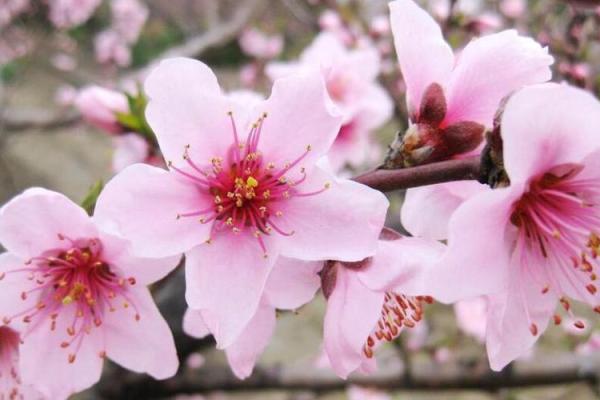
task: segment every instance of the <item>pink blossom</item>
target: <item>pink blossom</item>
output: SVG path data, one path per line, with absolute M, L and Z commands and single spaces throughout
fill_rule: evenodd
M 17 332 L 3 325 L 0 329 L 0 398 L 5 399 L 40 400 L 45 399 L 32 385 L 24 385 L 21 380 L 19 362 L 19 336 Z
M 94 40 L 95 55 L 98 62 L 104 64 L 115 64 L 121 67 L 128 67 L 131 63 L 131 51 L 128 43 L 120 33 L 112 29 L 108 29 L 99 33 Z
M 339 41 L 345 45 L 351 45 L 354 41 L 354 36 L 351 30 L 346 26 L 342 20 L 341 16 L 335 11 L 330 9 L 326 9 L 319 17 L 319 25 L 323 31 L 328 33 L 336 37 Z
M 348 400 L 390 400 L 393 398 L 386 393 L 380 390 L 364 387 L 352 385 L 347 389 Z
M 26 55 L 33 49 L 33 40 L 25 29 L 15 26 L 11 26 L 11 27 L 4 29 L 0 38 L 0 66 L 1 66 Z
M 123 113 L 129 112 L 129 108 L 127 98 L 123 93 L 97 86 L 88 86 L 80 90 L 75 100 L 75 105 L 86 121 L 96 127 L 110 133 L 119 133 L 123 131 L 123 127 L 118 123 L 116 114 L 120 112 Z
M 111 24 L 113 30 L 118 33 L 123 40 L 128 44 L 132 44 L 136 42 L 145 23 L 148 17 L 149 13 L 148 9 L 146 5 L 137 0 L 112 0 L 110 4 L 111 6 L 112 19 Z
M 79 92 L 76 88 L 68 84 L 65 84 L 60 86 L 55 90 L 54 99 L 57 104 L 61 106 L 72 106 L 77 98 Z
M 62 71 L 70 71 L 74 70 L 77 66 L 77 62 L 75 58 L 68 54 L 64 53 L 57 53 L 51 58 L 51 62 L 54 67 Z
M 372 19 L 369 25 L 369 30 L 372 35 L 376 37 L 384 36 L 390 34 L 390 27 L 389 18 L 385 15 L 378 15 Z
M 600 332 L 596 332 L 598 331 L 592 333 L 587 342 L 579 345 L 575 350 L 577 354 L 583 355 L 587 355 L 596 354 L 600 349 Z
M 29 9 L 30 5 L 30 0 L 0 0 L 0 28 L 4 28 L 6 26 L 16 17 Z
M 494 32 L 501 28 L 503 24 L 503 20 L 497 13 L 489 12 L 478 14 L 478 16 L 470 20 L 470 21 L 466 27 L 478 35 L 482 34 Z
M 250 376 L 257 359 L 267 346 L 274 332 L 276 317 L 276 309 L 283 310 L 294 310 L 309 302 L 314 296 L 320 285 L 318 273 L 323 266 L 323 262 L 307 262 L 280 257 L 277 261 L 267 280 L 260 304 L 256 311 L 236 341 L 224 348 L 227 359 L 235 375 L 240 379 L 244 379 Z M 204 320 L 202 311 L 189 309 L 184 316 L 184 332 L 199 339 L 211 333 Z
M 521 16 L 526 10 L 527 5 L 525 0 L 501 0 L 500 5 L 500 11 L 506 16 L 510 18 L 517 18 Z
M 101 231 L 84 210 L 60 194 L 39 188 L 33 188 L 14 198 L 0 209 L 0 242 L 8 251 L 0 256 L 0 315 L 5 325 L 21 332 L 20 361 L 23 382 L 33 384 L 48 398 L 63 398 L 74 392 L 85 389 L 99 380 L 104 357 L 108 357 L 122 366 L 137 372 L 146 372 L 159 380 L 173 375 L 177 371 L 178 362 L 171 332 L 155 305 L 146 286 L 160 279 L 176 266 L 178 258 L 158 259 L 144 259 L 131 256 L 126 241 Z
M 598 132 L 600 128 L 600 103 L 590 94 L 565 85 L 544 84 L 526 88 L 512 96 L 505 108 L 501 121 L 504 158 L 504 166 L 510 180 L 509 186 L 483 192 L 472 197 L 459 206 L 450 219 L 448 230 L 448 251 L 432 271 L 428 289 L 435 298 L 447 302 L 484 295 L 489 297 L 486 339 L 488 354 L 492 368 L 498 370 L 531 348 L 552 317 L 557 324 L 564 318 L 555 311 L 557 302 L 579 330 L 586 325 L 572 313 L 571 299 L 583 301 L 599 312 L 596 283 L 596 257 L 600 248 L 600 239 L 596 234 L 600 214 L 596 205 L 600 186 L 598 174 L 600 162 Z
M 239 71 L 240 80 L 241 84 L 245 87 L 253 87 L 257 84 L 259 76 L 259 67 L 256 62 L 252 62 L 243 65 Z
M 92 15 L 101 2 L 101 0 L 48 0 L 49 10 L 49 18 L 56 27 L 62 29 L 71 28 L 82 24 L 88 20 Z
M 342 112 L 343 118 L 343 125 L 329 154 L 334 169 L 339 170 L 346 162 L 358 167 L 365 161 L 366 155 L 365 149 L 373 146 L 371 142 L 371 133 L 385 123 L 391 117 L 392 102 L 387 93 L 376 80 L 380 70 L 380 59 L 376 49 L 371 47 L 349 50 L 332 34 L 322 32 L 301 55 L 298 62 L 274 62 L 267 66 L 266 73 L 272 79 L 297 73 L 307 68 L 320 68 L 325 79 L 329 95 Z
M 472 336 L 480 342 L 485 342 L 486 330 L 487 306 L 487 300 L 483 297 L 478 297 L 473 299 L 462 300 L 454 304 L 454 310 L 456 315 L 458 326 L 462 331 Z
M 215 76 L 205 64 L 191 59 L 178 58 L 163 61 L 151 73 L 145 82 L 145 92 L 150 99 L 145 113 L 169 166 L 169 171 L 144 165 L 135 165 L 126 169 L 110 181 L 98 200 L 96 215 L 112 230 L 131 240 L 133 249 L 136 254 L 159 257 L 186 252 L 186 298 L 189 306 L 203 312 L 204 319 L 222 349 L 234 342 L 256 312 L 268 277 L 279 255 L 309 261 L 334 259 L 357 261 L 374 254 L 388 203 L 381 193 L 350 181 L 335 182 L 334 176 L 314 165 L 330 147 L 341 124 L 328 99 L 321 75 L 315 70 L 275 81 L 270 98 L 252 107 L 238 102 L 223 94 Z
M 333 370 L 344 379 L 353 371 L 370 372 L 375 369 L 374 351 L 382 342 L 395 340 L 404 328 L 412 328 L 419 323 L 422 317 L 424 303 L 431 301 L 429 297 L 414 296 L 423 290 L 425 282 L 421 281 L 424 270 L 440 256 L 444 246 L 436 242 L 428 242 L 421 239 L 404 237 L 386 228 L 382 233 L 376 255 L 359 262 L 338 262 L 328 261 L 321 273 L 323 292 L 327 299 L 327 308 L 324 325 L 324 346 Z
M 122 135 L 116 136 L 113 139 L 114 152 L 112 165 L 113 171 L 117 173 L 129 166 L 136 163 L 152 163 L 148 162 L 151 155 L 151 148 L 147 141 L 137 133 L 127 133 Z
M 250 28 L 243 31 L 239 39 L 239 44 L 243 52 L 247 55 L 261 59 L 271 59 L 277 57 L 283 49 L 283 37 L 280 35 L 274 35 L 270 36 L 254 28 Z

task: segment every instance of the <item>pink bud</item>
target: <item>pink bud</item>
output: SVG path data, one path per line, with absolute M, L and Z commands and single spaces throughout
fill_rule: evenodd
M 118 133 L 122 131 L 122 128 L 117 121 L 116 113 L 121 112 L 125 113 L 129 111 L 127 99 L 125 95 L 119 92 L 107 89 L 97 86 L 89 86 L 82 89 L 77 96 L 75 100 L 75 105 L 87 122 L 97 127 L 110 133 Z

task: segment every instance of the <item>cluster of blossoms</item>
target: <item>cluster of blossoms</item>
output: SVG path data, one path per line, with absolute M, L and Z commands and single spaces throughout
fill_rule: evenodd
M 248 377 L 274 332 L 277 310 L 294 310 L 309 302 L 320 288 L 327 301 L 322 345 L 328 363 L 338 376 L 374 371 L 377 347 L 420 325 L 430 302 L 470 301 L 457 306 L 457 313 L 469 315 L 473 303 L 487 324 L 467 327 L 486 342 L 491 367 L 497 370 L 528 351 L 551 321 L 559 325 L 566 315 L 576 329 L 586 325 L 572 312 L 572 300 L 586 303 L 599 313 L 596 261 L 600 250 L 600 137 L 600 103 L 590 94 L 566 85 L 547 83 L 553 58 L 538 43 L 511 30 L 478 38 L 455 55 L 435 21 L 411 0 L 390 2 L 390 25 L 406 90 L 409 128 L 398 143 L 395 162 L 405 168 L 439 161 L 481 156 L 502 170 L 486 183 L 454 182 L 408 190 L 400 218 L 412 236 L 408 237 L 384 226 L 389 203 L 381 192 L 333 173 L 370 147 L 367 134 L 388 119 L 392 102 L 375 80 L 380 66 L 377 52 L 358 47 L 349 51 L 333 33 L 322 33 L 295 63 L 271 63 L 266 70 L 275 83 L 267 100 L 249 93 L 224 93 L 211 69 L 199 61 L 183 58 L 165 59 L 147 77 L 143 90 L 144 119 L 165 161 L 164 167 L 138 163 L 121 170 L 99 194 L 93 217 L 59 193 L 37 188 L 27 190 L 0 208 L 0 242 L 8 251 L 0 256 L 0 388 L 9 396 L 62 398 L 97 383 L 105 357 L 129 369 L 163 379 L 175 374 L 179 365 L 171 332 L 156 307 L 147 286 L 169 274 L 185 257 L 186 303 L 184 330 L 193 337 L 213 336 L 239 378 Z M 141 126 L 135 98 L 97 89 L 82 92 L 77 103 L 88 120 L 110 133 L 125 133 L 127 124 Z M 491 139 L 484 150 L 485 131 Z

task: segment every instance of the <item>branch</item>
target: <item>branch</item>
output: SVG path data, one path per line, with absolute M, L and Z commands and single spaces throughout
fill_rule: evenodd
M 410 168 L 390 170 L 378 169 L 353 178 L 357 182 L 367 185 L 374 189 L 384 192 L 453 181 L 466 180 L 479 180 L 481 165 L 479 157 L 472 157 L 470 158 L 438 162 Z

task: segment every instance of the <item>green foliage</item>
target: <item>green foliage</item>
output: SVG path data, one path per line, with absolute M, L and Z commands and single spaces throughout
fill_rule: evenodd
M 157 145 L 156 136 L 147 122 L 145 116 L 145 110 L 147 103 L 147 98 L 139 87 L 137 92 L 136 94 L 126 93 L 129 106 L 129 113 L 117 113 L 116 116 L 119 123 L 128 130 L 135 132 L 141 135 L 151 144 Z
M 88 215 L 92 216 L 93 215 L 97 200 L 104 187 L 104 184 L 102 180 L 99 180 L 91 187 L 86 196 L 81 203 L 82 208 L 84 208 Z
M 9 82 L 14 79 L 17 74 L 18 70 L 18 63 L 16 62 L 9 62 L 9 63 L 2 65 L 0 65 L 0 81 L 5 82 Z

